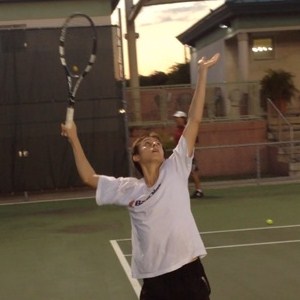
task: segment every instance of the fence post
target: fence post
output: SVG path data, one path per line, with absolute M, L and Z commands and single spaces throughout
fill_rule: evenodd
M 256 163 L 257 177 L 258 185 L 259 183 L 259 182 L 261 178 L 261 162 L 260 151 L 260 147 L 258 144 L 256 147 Z

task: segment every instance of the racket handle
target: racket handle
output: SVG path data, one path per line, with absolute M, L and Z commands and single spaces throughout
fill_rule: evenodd
M 74 117 L 74 107 L 68 107 L 67 109 L 66 116 L 65 125 L 67 128 L 71 128 L 72 126 L 73 121 Z

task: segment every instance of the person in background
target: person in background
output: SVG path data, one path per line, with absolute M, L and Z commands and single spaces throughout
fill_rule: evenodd
M 195 92 L 190 107 L 187 123 L 176 147 L 167 159 L 164 155 L 164 151 L 159 136 L 153 134 L 146 134 L 137 139 L 133 144 L 132 151 L 132 161 L 141 174 L 143 178 L 127 177 L 116 177 L 97 174 L 87 159 L 79 139 L 75 123 L 69 128 L 61 123 L 61 135 L 67 137 L 73 150 L 77 170 L 83 182 L 96 190 L 96 201 L 98 205 L 106 205 L 113 204 L 127 207 L 131 219 L 132 245 L 132 254 L 131 263 L 132 277 L 143 280 L 140 300 L 210 300 L 210 286 L 201 261 L 207 253 L 191 210 L 191 204 L 188 187 L 188 180 L 191 170 L 195 144 L 203 113 L 207 72 L 219 60 L 219 53 L 208 59 L 202 58 L 198 63 L 198 78 Z
M 187 123 L 187 115 L 185 112 L 181 111 L 177 111 L 173 116 L 175 120 L 176 124 L 176 128 L 174 134 L 174 141 L 177 145 L 182 134 Z M 192 163 L 192 167 L 191 174 L 190 174 L 193 180 L 195 189 L 194 193 L 191 196 L 191 198 L 200 198 L 204 197 L 204 194 L 202 190 L 201 185 L 198 166 L 195 158 L 194 156 Z M 196 142 L 196 144 L 198 140 L 197 138 Z

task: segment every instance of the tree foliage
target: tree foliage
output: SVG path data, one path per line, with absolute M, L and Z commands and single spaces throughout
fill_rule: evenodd
M 168 85 L 185 84 L 189 84 L 190 82 L 190 67 L 189 63 L 177 63 L 170 67 L 169 72 L 166 73 L 161 71 L 155 71 L 151 74 L 149 76 L 145 76 L 141 75 L 139 77 L 140 86 L 153 86 Z M 128 83 L 127 86 L 129 86 Z
M 140 82 L 140 86 L 152 86 L 161 85 L 165 85 L 168 80 L 168 74 L 165 73 L 161 71 L 155 71 L 155 72 L 151 74 L 148 76 L 144 76 L 140 75 L 139 78 Z
M 170 72 L 168 74 L 168 83 L 166 83 L 170 85 L 175 84 L 189 84 L 190 82 L 190 64 L 188 63 L 177 63 L 170 68 Z

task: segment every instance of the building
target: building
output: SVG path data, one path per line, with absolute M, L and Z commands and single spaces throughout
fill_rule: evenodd
M 299 58 L 300 46 L 300 1 L 294 0 L 227 0 L 224 4 L 209 14 L 177 37 L 179 41 L 191 47 L 191 71 L 192 83 L 194 83 L 197 65 L 197 61 L 203 56 L 209 57 L 216 52 L 220 52 L 222 56 L 220 63 L 210 72 L 208 82 L 229 84 L 240 83 L 239 88 L 235 85 L 227 89 L 220 85 L 225 101 L 225 114 L 237 114 L 232 110 L 242 102 L 247 102 L 247 114 L 260 114 L 259 91 L 252 92 L 246 87 L 246 83 L 259 82 L 265 74 L 267 69 L 282 69 L 293 74 L 295 85 L 300 88 L 300 62 Z M 300 110 L 300 101 L 297 96 L 292 103 L 293 109 Z
M 195 154 L 201 165 L 201 176 L 205 177 L 230 176 L 270 176 L 287 175 L 298 176 L 300 172 L 300 151 L 299 147 L 300 137 L 300 103 L 299 94 L 294 97 L 289 108 L 289 114 L 283 117 L 277 113 L 269 119 L 269 110 L 266 110 L 266 100 L 261 97 L 259 83 L 268 69 L 282 69 L 293 74 L 296 87 L 300 88 L 300 70 L 299 66 L 300 40 L 300 2 L 296 0 L 227 0 L 225 3 L 178 36 L 179 41 L 191 48 L 191 68 L 192 88 L 195 83 L 197 72 L 197 62 L 202 56 L 210 57 L 217 52 L 221 53 L 221 60 L 209 71 L 204 114 L 204 120 L 201 125 L 199 134 L 200 148 Z M 148 91 L 148 95 L 142 98 L 144 110 L 143 120 L 152 120 L 155 114 L 161 121 L 163 135 L 168 128 L 168 123 L 175 110 L 186 110 L 191 100 L 192 91 L 179 91 L 177 87 Z M 155 124 L 149 123 L 149 127 Z

